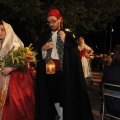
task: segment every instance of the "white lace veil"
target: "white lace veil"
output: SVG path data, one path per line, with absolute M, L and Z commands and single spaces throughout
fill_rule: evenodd
M 2 21 L 6 31 L 6 35 L 4 41 L 2 45 L 2 48 L 0 52 L 0 56 L 2 56 L 2 57 L 7 55 L 13 48 L 13 46 L 15 50 L 16 49 L 20 46 L 24 46 L 23 43 L 14 32 L 10 24 L 6 23 L 7 22 Z

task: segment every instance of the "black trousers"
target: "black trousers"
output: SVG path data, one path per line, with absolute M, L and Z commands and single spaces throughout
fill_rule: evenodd
M 61 102 L 62 93 L 62 89 L 63 85 L 62 86 L 63 81 L 62 83 L 63 79 L 63 72 L 61 71 L 56 71 L 56 73 L 54 74 L 47 74 L 46 77 L 46 81 L 48 93 L 49 98 L 51 102 L 56 103 Z
M 58 115 L 57 111 L 55 107 L 55 103 L 58 103 L 59 101 L 61 107 L 62 105 L 62 86 L 63 76 L 63 72 L 61 71 L 56 71 L 56 73 L 54 74 L 46 74 L 46 82 L 48 94 L 49 101 L 50 105 L 51 111 L 53 115 L 54 116 Z

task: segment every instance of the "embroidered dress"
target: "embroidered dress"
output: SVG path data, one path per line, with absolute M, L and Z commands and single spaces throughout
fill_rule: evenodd
M 84 75 L 84 76 L 86 79 L 89 75 L 90 77 L 90 74 L 88 62 L 85 56 L 86 56 L 87 52 L 88 49 L 89 51 L 90 47 L 85 44 L 81 45 L 83 46 L 78 46 L 78 48 L 80 51 L 80 56 L 82 64 Z
M 34 103 L 35 105 L 34 96 L 33 81 L 29 72 L 30 71 L 21 71 L 18 69 L 5 76 L 0 73 L 0 120 L 34 120 Z M 5 27 L 6 35 L 2 45 L 2 47 L 0 51 L 0 56 L 3 57 L 9 54 L 9 53 L 14 47 L 14 50 L 20 47 L 24 46 L 22 42 L 17 36 L 14 32 L 11 26 L 3 21 L 3 26 Z
M 2 116 L 2 120 L 34 120 L 34 98 L 33 81 L 30 75 L 29 71 L 24 71 L 16 70 L 10 74 L 9 85 L 8 84 L 7 94 L 3 108 Z

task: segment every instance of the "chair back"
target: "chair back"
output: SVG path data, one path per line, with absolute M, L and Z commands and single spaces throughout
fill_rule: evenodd
M 113 84 L 109 83 L 103 83 L 102 87 L 103 99 L 103 107 L 102 116 L 102 120 L 105 120 L 103 119 L 108 117 L 108 116 L 116 119 L 120 119 L 120 85 Z

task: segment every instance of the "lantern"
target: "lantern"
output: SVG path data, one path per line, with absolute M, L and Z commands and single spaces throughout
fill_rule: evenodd
M 46 74 L 55 74 L 55 65 L 53 61 L 51 60 L 47 63 L 46 64 Z

